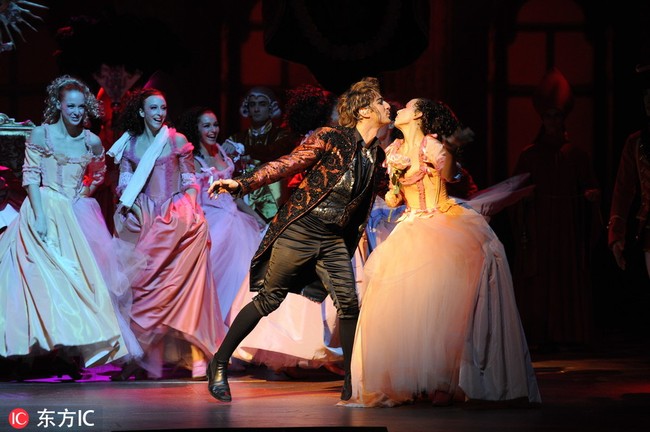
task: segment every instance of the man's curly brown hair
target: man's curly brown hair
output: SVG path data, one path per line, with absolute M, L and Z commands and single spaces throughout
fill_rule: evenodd
M 359 112 L 361 109 L 371 107 L 374 100 L 381 94 L 380 89 L 379 82 L 376 78 L 370 77 L 366 77 L 351 86 L 339 99 L 337 107 L 339 115 L 339 125 L 346 127 L 354 127 L 361 119 Z

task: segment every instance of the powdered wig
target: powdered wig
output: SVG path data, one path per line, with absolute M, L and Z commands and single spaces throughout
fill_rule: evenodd
M 137 90 L 130 94 L 127 101 L 121 117 L 122 129 L 129 132 L 130 135 L 135 136 L 141 135 L 145 130 L 144 120 L 140 115 L 140 110 L 144 108 L 144 101 L 151 96 L 158 96 L 166 98 L 163 92 L 154 88 L 146 88 L 144 89 Z
M 364 108 L 368 108 L 372 106 L 373 101 L 381 94 L 378 79 L 371 77 L 367 77 L 354 84 L 339 98 L 337 108 L 339 115 L 339 125 L 346 127 L 354 127 L 361 118 L 359 111 Z
M 240 113 L 243 117 L 247 118 L 250 114 L 249 107 L 249 99 L 251 96 L 258 97 L 263 97 L 267 99 L 269 103 L 269 111 L 270 117 L 274 119 L 279 117 L 282 113 L 278 102 L 274 92 L 270 88 L 264 87 L 252 87 L 248 92 L 244 98 L 240 107 Z
M 83 121 L 83 127 L 90 127 L 90 118 L 97 118 L 101 117 L 102 113 L 98 102 L 86 84 L 78 79 L 68 75 L 64 75 L 55 79 L 47 88 L 47 97 L 45 101 L 44 119 L 43 122 L 47 124 L 52 124 L 57 122 L 60 117 L 60 103 L 63 98 L 64 93 L 73 90 L 81 92 L 84 96 L 86 106 Z

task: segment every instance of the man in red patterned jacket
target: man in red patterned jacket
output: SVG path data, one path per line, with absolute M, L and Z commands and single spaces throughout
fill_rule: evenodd
M 208 368 L 208 388 L 212 396 L 221 401 L 231 401 L 231 394 L 227 379 L 227 365 L 232 354 L 239 344 L 255 327 L 261 318 L 276 310 L 290 292 L 302 294 L 315 301 L 322 301 L 330 294 L 338 311 L 340 339 L 343 351 L 345 376 L 341 399 L 346 401 L 351 397 L 350 362 L 359 309 L 351 258 L 365 227 L 381 176 L 381 167 L 384 157 L 376 136 L 380 127 L 390 122 L 390 106 L 381 96 L 378 81 L 374 78 L 366 78 L 354 84 L 339 99 L 337 109 L 339 113 L 339 128 L 324 127 L 317 130 L 289 154 L 267 163 L 252 172 L 233 179 L 215 181 L 209 190 L 213 193 L 226 192 L 240 196 L 283 178 L 289 178 L 297 173 L 306 172 L 305 177 L 272 221 L 253 260 L 251 270 L 251 288 L 259 291 L 255 298 L 239 312 Z

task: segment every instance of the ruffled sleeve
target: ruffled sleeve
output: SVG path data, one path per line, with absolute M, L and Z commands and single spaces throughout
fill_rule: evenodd
M 26 186 L 31 184 L 35 184 L 40 186 L 42 177 L 41 158 L 50 154 L 51 154 L 45 146 L 34 143 L 28 139 L 25 144 L 25 154 L 24 163 L 22 169 L 23 174 L 22 185 Z
M 398 150 L 401 145 L 403 141 L 404 140 L 398 139 L 396 139 L 389 145 L 385 148 L 385 151 L 386 157 L 383 163 L 383 167 L 386 168 L 388 167 L 387 160 L 388 156 L 393 154 Z
M 447 156 L 447 152 L 443 144 L 437 139 L 430 135 L 427 135 L 422 149 L 423 153 L 423 161 L 427 163 L 432 165 L 435 169 L 439 171 L 444 168 Z
M 192 144 L 188 142 L 183 147 L 178 150 L 179 167 L 181 175 L 181 186 L 183 190 L 194 188 L 197 192 L 200 190 L 195 173 L 193 151 L 194 148 Z

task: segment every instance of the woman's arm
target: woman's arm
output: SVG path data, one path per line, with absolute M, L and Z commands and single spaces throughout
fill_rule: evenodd
M 442 178 L 447 182 L 455 182 L 459 180 L 458 174 L 461 172 L 456 159 L 455 152 L 451 149 L 442 141 L 440 141 L 438 136 L 434 134 L 435 135 L 427 135 L 425 149 L 425 161 L 433 165 L 433 167 L 439 171 Z
M 47 226 L 45 212 L 43 208 L 42 203 L 40 191 L 40 186 L 33 184 L 29 184 L 26 188 L 30 203 L 34 212 L 35 216 L 35 229 L 40 238 L 45 241 L 47 234 Z
M 40 190 L 42 174 L 41 167 L 41 158 L 45 149 L 45 132 L 41 126 L 34 129 L 26 141 L 24 164 L 23 165 L 23 185 L 26 189 L 27 194 L 33 211 L 35 216 L 35 224 L 34 228 L 38 236 L 45 242 L 47 234 L 47 226 L 45 212 L 42 202 Z
M 184 135 L 176 133 L 174 137 L 175 141 L 175 148 L 179 149 L 179 165 L 181 177 L 181 185 L 183 190 L 187 195 L 191 202 L 193 207 L 196 208 L 197 198 L 199 187 L 198 183 L 196 179 L 193 151 L 193 145 L 187 141 Z
M 88 165 L 86 178 L 84 178 L 82 190 L 79 196 L 89 196 L 93 195 L 99 185 L 101 185 L 104 181 L 106 172 L 105 155 L 103 146 L 99 137 L 94 134 L 90 134 L 90 145 L 93 155 L 93 159 L 89 165 Z
M 130 159 L 125 154 L 120 161 L 119 168 L 119 177 L 116 189 L 117 196 L 120 197 L 122 193 L 131 180 L 135 169 L 134 165 Z M 130 209 L 123 206 L 124 205 L 119 204 L 116 210 L 116 213 L 120 213 L 124 215 L 130 211 L 134 214 L 139 221 L 142 221 L 142 213 L 137 203 L 137 202 L 132 205 Z
M 445 153 L 445 162 L 441 171 L 441 175 L 446 182 L 455 182 L 459 180 L 460 170 L 457 163 L 455 153 L 448 150 L 446 146 L 443 150 Z

